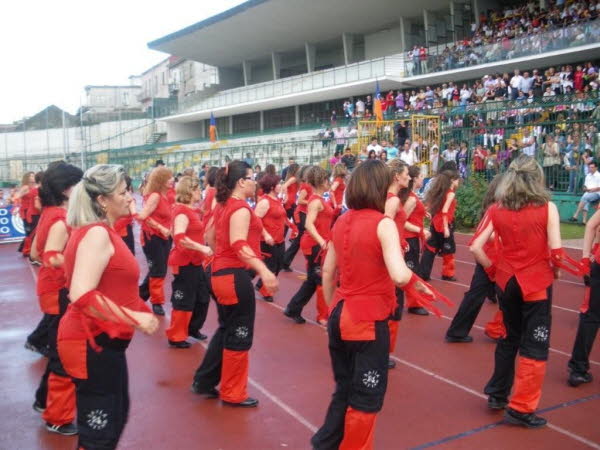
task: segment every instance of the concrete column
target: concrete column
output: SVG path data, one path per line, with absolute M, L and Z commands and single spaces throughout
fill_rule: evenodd
M 450 17 L 452 33 L 450 37 L 453 42 L 456 42 L 457 38 L 456 33 L 455 10 L 455 3 L 456 2 L 452 1 L 449 3 L 450 9 Z
M 259 112 L 259 125 L 261 133 L 263 130 L 264 132 L 264 112 L 265 111 L 261 110 Z
M 300 116 L 299 105 L 295 105 L 294 108 L 295 120 L 295 124 L 297 128 L 300 124 Z
M 314 44 L 311 44 L 307 42 L 305 44 L 305 49 L 307 65 L 307 72 L 310 72 L 308 73 L 314 72 L 315 68 L 316 52 L 316 48 Z
M 229 133 L 230 135 L 233 134 L 233 116 L 229 116 Z
M 429 45 L 429 40 L 430 36 L 429 27 L 430 23 L 429 12 L 425 9 L 424 8 L 423 13 L 424 28 L 425 36 L 425 46 L 428 47 Z
M 473 13 L 475 20 L 475 22 L 478 26 L 480 23 L 479 19 L 480 11 L 479 0 L 472 0 L 472 4 Z
M 251 62 L 246 60 L 242 62 L 244 85 L 247 86 L 251 84 Z
M 281 64 L 281 55 L 277 53 L 273 52 L 272 51 L 271 57 L 272 55 L 272 61 L 273 79 L 276 80 L 280 78 Z
M 407 33 L 408 23 L 407 23 L 405 18 L 400 16 L 399 20 L 400 32 L 400 45 L 402 53 L 406 53 L 408 51 L 407 44 Z
M 354 35 L 347 33 L 343 33 L 342 38 L 343 44 L 344 60 L 346 65 L 350 64 L 354 62 L 354 56 L 353 52 L 354 42 Z
M 200 136 L 201 138 L 205 138 L 207 137 L 206 128 L 206 124 L 205 120 L 202 120 L 200 123 Z

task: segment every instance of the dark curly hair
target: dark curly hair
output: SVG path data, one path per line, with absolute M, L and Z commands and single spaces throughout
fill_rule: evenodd
M 247 176 L 247 172 L 252 167 L 244 161 L 235 160 L 230 162 L 226 168 L 224 167 L 217 170 L 215 186 L 217 191 L 216 194 L 216 198 L 217 202 L 222 203 L 226 202 L 230 197 L 238 181 L 239 180 Z
M 54 206 L 60 206 L 69 198 L 64 195 L 64 191 L 77 184 L 81 179 L 83 175 L 83 171 L 79 168 L 70 164 L 61 161 L 59 162 L 51 163 L 48 168 L 44 173 L 41 186 L 39 189 L 39 196 L 43 207 Z
M 450 188 L 453 181 L 459 179 L 459 174 L 457 170 L 453 169 L 447 169 L 438 173 L 430 183 L 433 183 L 431 187 L 427 192 L 425 196 L 425 204 L 428 206 L 430 214 L 433 216 L 439 212 L 443 207 L 444 201 L 445 203 L 446 194 Z

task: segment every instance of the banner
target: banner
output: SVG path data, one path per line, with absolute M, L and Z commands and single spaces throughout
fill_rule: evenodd
M 22 240 L 25 236 L 24 224 L 18 214 L 13 215 L 12 212 L 13 206 L 6 206 L 4 207 L 0 207 L 0 243 L 16 242 Z

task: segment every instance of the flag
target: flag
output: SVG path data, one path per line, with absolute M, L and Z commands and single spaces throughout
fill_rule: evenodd
M 209 133 L 209 137 L 211 142 L 216 142 L 217 138 L 216 120 L 212 112 L 211 111 L 210 120 Z
M 373 113 L 377 121 L 383 121 L 383 115 L 381 98 L 381 94 L 378 81 L 376 81 L 376 90 L 374 98 L 373 107 Z

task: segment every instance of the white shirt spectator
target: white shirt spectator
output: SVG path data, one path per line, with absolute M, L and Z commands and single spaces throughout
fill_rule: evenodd
M 403 150 L 399 155 L 399 158 L 403 161 L 410 166 L 414 165 L 419 162 L 418 161 L 415 151 L 412 149 L 408 149 L 408 151 Z
M 377 155 L 381 154 L 382 148 L 379 144 L 374 145 L 370 144 L 367 147 L 367 152 L 369 152 L 374 149 Z
M 523 136 L 522 141 L 522 153 L 528 156 L 534 157 L 535 155 L 536 146 L 534 137 L 530 136 Z
M 359 99 L 356 103 L 356 107 L 357 115 L 362 116 L 364 115 L 365 111 L 365 105 L 363 101 Z
M 600 171 L 596 171 L 595 173 L 588 173 L 585 178 L 585 182 L 584 184 L 586 188 L 586 189 L 590 190 L 591 189 L 600 188 Z
M 510 82 L 510 85 L 512 89 L 516 89 L 518 91 L 521 87 L 522 82 L 523 78 L 521 75 L 515 75 L 511 78 Z
M 456 161 L 456 157 L 458 153 L 458 149 L 450 149 L 448 148 L 442 152 L 442 158 L 443 158 L 445 162 Z

